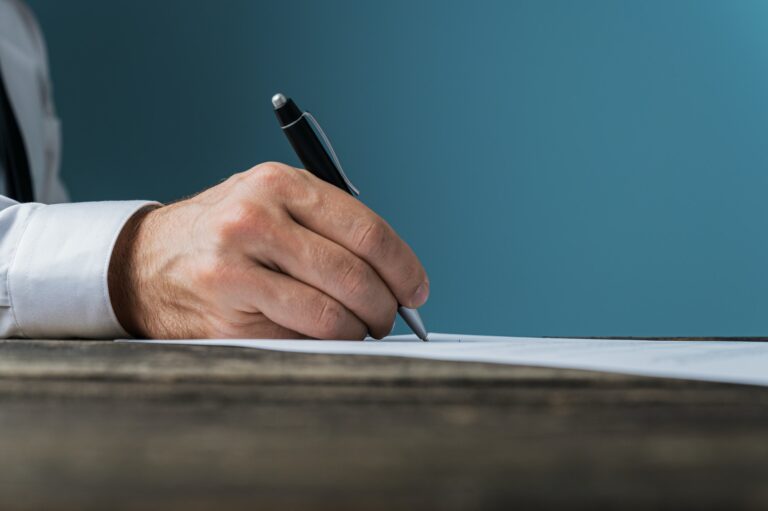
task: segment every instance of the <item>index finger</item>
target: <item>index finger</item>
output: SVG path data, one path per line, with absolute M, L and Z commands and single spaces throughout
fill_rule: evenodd
M 286 204 L 289 212 L 301 225 L 344 247 L 366 261 L 381 277 L 402 306 L 417 308 L 425 303 L 429 295 L 429 282 L 424 268 L 413 251 L 382 218 L 349 194 L 319 179 L 305 171 L 299 171 L 308 185 L 294 190 Z

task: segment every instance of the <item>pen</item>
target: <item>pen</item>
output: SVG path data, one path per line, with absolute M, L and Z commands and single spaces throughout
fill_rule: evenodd
M 355 196 L 360 195 L 358 191 L 347 177 L 343 170 L 332 146 L 322 129 L 310 113 L 301 111 L 292 99 L 279 93 L 272 96 L 272 102 L 279 124 L 297 155 L 307 170 L 319 178 Z M 398 305 L 398 313 L 415 334 L 423 341 L 428 341 L 428 334 L 417 310 Z

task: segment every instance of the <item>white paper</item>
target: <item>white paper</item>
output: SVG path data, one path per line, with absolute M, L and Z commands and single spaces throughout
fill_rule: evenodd
M 760 385 L 768 386 L 768 342 L 754 341 L 669 341 L 647 340 L 540 338 L 502 337 L 431 333 L 429 342 L 422 342 L 412 335 L 387 337 L 383 340 L 349 341 L 282 340 L 181 340 L 127 341 L 145 343 L 243 347 L 292 352 L 329 354 L 394 356 L 444 360 L 594 370 L 629 374 Z

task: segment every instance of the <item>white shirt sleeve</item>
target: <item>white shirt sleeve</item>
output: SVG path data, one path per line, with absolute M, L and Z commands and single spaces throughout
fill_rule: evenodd
M 152 203 L 143 201 L 92 202 L 48 205 L 37 203 L 20 204 L 0 195 L 0 337 L 67 338 L 114 338 L 128 335 L 118 322 L 111 304 L 108 286 L 108 270 L 113 247 L 124 225 L 133 214 Z

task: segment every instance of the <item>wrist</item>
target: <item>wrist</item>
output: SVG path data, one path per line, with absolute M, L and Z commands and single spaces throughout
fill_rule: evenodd
M 154 212 L 158 210 L 159 206 L 149 206 L 138 211 L 126 222 L 114 245 L 110 260 L 108 275 L 108 284 L 110 300 L 117 319 L 123 328 L 131 335 L 135 337 L 148 337 L 149 333 L 147 327 L 145 305 L 141 299 L 141 265 L 140 260 L 141 246 L 149 228 L 148 221 Z

